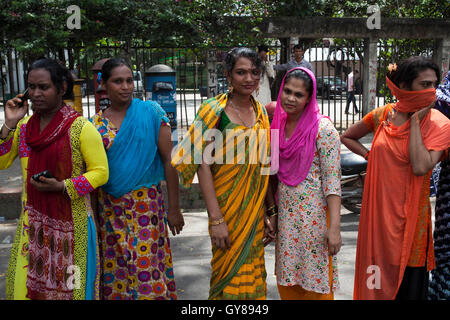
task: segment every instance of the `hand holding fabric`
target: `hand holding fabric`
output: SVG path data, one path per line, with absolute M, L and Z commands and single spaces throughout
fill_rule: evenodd
M 430 105 L 424 108 L 417 111 L 413 114 L 412 119 L 415 119 L 417 113 L 417 117 L 419 118 L 419 121 L 421 121 L 435 105 L 436 101 L 435 99 Z

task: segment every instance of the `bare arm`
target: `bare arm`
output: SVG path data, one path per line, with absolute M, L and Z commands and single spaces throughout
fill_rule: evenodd
M 340 232 L 340 217 L 341 201 L 341 197 L 337 195 L 329 194 L 326 199 L 329 212 L 330 223 L 326 235 L 326 239 L 328 243 L 328 250 L 330 255 L 334 255 L 339 252 L 342 244 L 342 240 Z
M 278 179 L 276 175 L 271 175 L 269 178 L 268 187 L 265 200 L 266 204 L 267 207 L 271 207 L 275 205 L 275 199 L 274 194 L 276 190 L 274 190 L 272 186 L 278 184 Z
M 340 232 L 341 189 L 340 153 L 340 144 L 338 132 L 331 123 L 330 121 L 326 121 L 326 126 L 320 129 L 321 131 L 318 138 L 317 143 L 319 145 L 320 173 L 322 180 L 322 192 L 326 198 L 329 220 L 329 224 L 325 236 L 328 247 L 328 251 L 329 255 L 334 255 L 339 252 L 342 244 L 342 240 Z
M 223 217 L 216 195 L 214 186 L 213 179 L 210 167 L 207 163 L 203 162 L 199 167 L 197 172 L 202 193 L 205 200 L 206 205 L 209 215 L 210 222 L 212 223 L 220 221 Z M 211 239 L 212 245 L 222 249 L 226 249 L 231 247 L 231 243 L 229 237 L 228 231 L 228 227 L 225 221 L 217 224 L 211 224 Z
M 427 107 L 427 108 L 420 110 L 414 114 L 411 118 L 411 124 L 409 146 L 409 150 L 410 160 L 412 168 L 414 175 L 418 176 L 422 176 L 429 172 L 436 164 L 442 156 L 443 151 L 427 150 L 424 144 L 420 128 L 420 121 L 430 110 L 431 106 Z
M 358 141 L 363 137 L 371 132 L 364 122 L 361 120 L 346 130 L 340 137 L 341 143 L 345 145 L 350 151 L 363 157 L 366 155 L 369 150 L 362 144 Z
M 278 214 L 273 215 L 269 217 L 266 212 L 264 219 L 265 227 L 263 239 L 264 247 L 271 242 L 276 239 Z M 275 191 L 272 187 L 273 185 L 278 183 L 277 175 L 271 175 L 269 178 L 265 201 L 266 209 L 270 208 L 275 206 L 275 199 L 274 195 Z
M 184 226 L 184 219 L 179 206 L 179 185 L 178 174 L 175 168 L 171 164 L 171 152 L 173 147 L 173 143 L 171 139 L 171 130 L 169 126 L 162 125 L 159 132 L 158 151 L 161 157 L 167 184 L 168 198 L 168 209 L 167 218 L 169 227 L 173 235 L 179 234 Z

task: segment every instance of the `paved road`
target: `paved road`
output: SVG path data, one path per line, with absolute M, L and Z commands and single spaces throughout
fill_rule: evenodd
M 208 231 L 208 223 L 206 211 L 184 212 L 186 226 L 181 234 L 175 237 L 171 236 L 171 244 L 173 252 L 174 271 L 179 299 L 184 300 L 207 300 L 211 270 L 210 264 L 211 256 L 211 246 Z M 342 208 L 342 231 L 343 245 L 341 251 L 338 255 L 338 266 L 341 288 L 336 293 L 335 298 L 345 300 L 352 299 L 354 263 L 354 259 L 356 252 L 356 238 L 359 216 Z M 5 281 L 10 249 L 16 228 L 16 220 L 0 222 L 0 300 L 5 299 Z M 266 247 L 265 254 L 268 287 L 267 298 L 271 300 L 279 300 L 274 273 L 274 243 Z
M 208 295 L 210 275 L 211 271 L 210 263 L 211 255 L 211 247 L 207 229 L 207 219 L 206 212 L 186 212 L 184 215 L 186 223 L 186 227 L 182 234 L 171 238 L 171 242 L 173 250 L 174 270 L 180 299 L 197 299 L 202 300 L 207 299 Z M 356 240 L 359 215 L 348 212 L 344 207 L 342 210 L 342 231 L 343 245 L 341 251 L 338 255 L 338 268 L 341 286 L 340 290 L 336 292 L 335 299 L 346 300 L 352 299 L 354 266 L 354 259 L 356 252 Z M 279 300 L 279 295 L 276 286 L 276 279 L 274 275 L 275 252 L 275 248 L 274 244 L 270 244 L 265 249 L 265 257 L 267 276 L 267 284 L 268 288 L 267 299 L 272 300 Z

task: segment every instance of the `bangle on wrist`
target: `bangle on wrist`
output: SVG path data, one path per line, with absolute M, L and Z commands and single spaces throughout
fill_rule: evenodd
M 62 193 L 65 194 L 67 190 L 67 188 L 65 180 L 63 180 L 63 184 Z
M 368 160 L 369 154 L 370 151 L 366 151 L 368 152 L 362 157 L 366 160 Z
M 213 226 L 219 225 L 220 224 L 224 222 L 224 218 L 223 217 L 217 220 L 211 221 L 210 220 L 210 225 Z
M 278 214 L 278 209 L 276 205 L 274 205 L 272 206 L 266 210 L 268 218 L 269 217 L 274 216 Z

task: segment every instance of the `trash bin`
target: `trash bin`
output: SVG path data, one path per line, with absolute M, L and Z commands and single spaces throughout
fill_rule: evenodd
M 165 110 L 170 122 L 172 132 L 177 129 L 176 90 L 176 72 L 167 65 L 159 64 L 151 67 L 145 73 L 146 85 L 145 83 L 146 93 L 146 100 L 151 100 L 156 102 Z M 174 144 L 177 144 L 177 137 L 175 137 Z
M 95 112 L 97 113 L 101 110 L 103 110 L 109 107 L 110 103 L 111 103 L 107 94 L 105 90 L 101 87 L 100 83 L 101 71 L 103 65 L 106 61 L 110 59 L 111 58 L 105 58 L 100 60 L 90 69 L 93 73 L 94 84 L 95 102 Z

